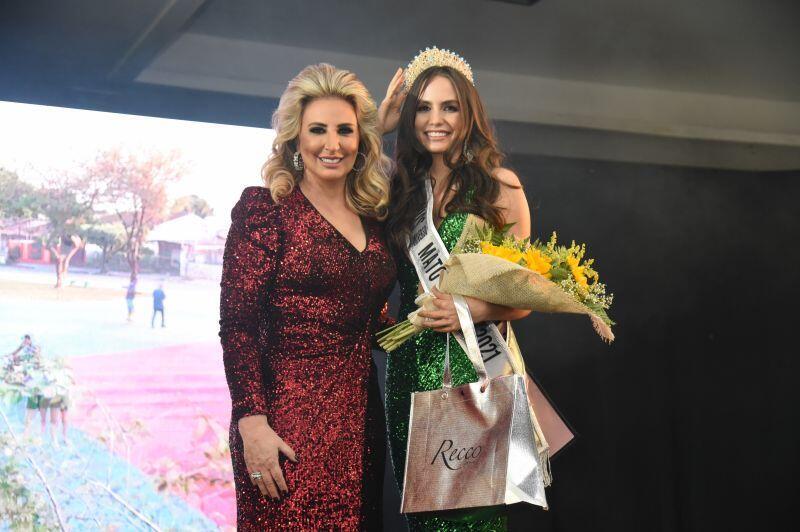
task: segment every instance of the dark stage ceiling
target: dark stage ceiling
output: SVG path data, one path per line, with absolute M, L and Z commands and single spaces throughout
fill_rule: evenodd
M 379 100 L 393 72 L 427 44 L 458 50 L 473 64 L 479 89 L 507 150 L 512 153 L 748 170 L 800 169 L 800 32 L 796 31 L 800 5 L 792 0 L 730 2 L 726 0 L 542 0 L 530 6 L 490 0 L 360 2 L 340 0 L 265 1 L 261 0 L 31 0 L 3 2 L 0 14 L 0 99 L 15 101 L 263 127 L 288 79 L 308 63 L 326 61 L 355 71 Z

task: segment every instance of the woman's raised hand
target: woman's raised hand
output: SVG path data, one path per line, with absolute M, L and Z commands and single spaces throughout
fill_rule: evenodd
M 382 134 L 386 134 L 395 130 L 399 121 L 401 108 L 406 96 L 406 92 L 404 86 L 404 70 L 399 68 L 390 82 L 384 99 L 381 103 L 378 110 L 378 125 Z
M 244 448 L 244 459 L 251 482 L 258 487 L 262 494 L 276 500 L 280 499 L 280 495 L 289 491 L 280 466 L 279 456 L 281 453 L 289 458 L 293 462 L 297 462 L 296 454 L 272 429 L 268 424 L 266 416 L 259 415 L 245 417 L 239 420 L 238 425 Z M 254 478 L 253 474 L 260 474 Z

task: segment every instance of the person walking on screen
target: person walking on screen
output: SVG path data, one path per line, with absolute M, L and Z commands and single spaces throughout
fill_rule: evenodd
M 136 293 L 136 287 L 137 281 L 136 279 L 132 279 L 129 284 L 126 293 L 126 297 L 127 311 L 128 313 L 126 320 L 131 323 L 134 309 L 134 300 Z
M 153 312 L 151 320 L 151 328 L 153 328 L 157 312 L 161 314 L 161 328 L 165 327 L 164 308 L 164 300 L 166 297 L 165 293 L 163 289 L 163 284 L 159 284 L 157 289 L 153 291 Z

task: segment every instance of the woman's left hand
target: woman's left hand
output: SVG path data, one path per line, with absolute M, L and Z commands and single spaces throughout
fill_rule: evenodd
M 383 135 L 387 134 L 395 130 L 399 122 L 401 109 L 406 96 L 406 92 L 404 86 L 404 70 L 401 68 L 398 69 L 390 82 L 384 99 L 381 103 L 378 109 L 378 125 L 379 129 Z
M 432 301 L 437 310 L 421 310 L 418 315 L 423 318 L 423 323 L 425 327 L 429 328 L 442 333 L 450 333 L 455 332 L 461 329 L 460 324 L 453 299 L 451 295 L 442 292 L 432 286 L 431 293 L 434 297 Z

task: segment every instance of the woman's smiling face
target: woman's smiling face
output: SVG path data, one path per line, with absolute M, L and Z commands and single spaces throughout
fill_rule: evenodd
M 445 153 L 449 150 L 456 138 L 459 138 L 463 124 L 463 120 L 457 94 L 452 82 L 448 78 L 441 76 L 435 76 L 427 85 L 420 95 L 417 107 L 415 122 L 415 129 L 417 138 L 427 151 L 433 154 Z
M 319 98 L 308 103 L 304 109 L 301 124 L 301 130 L 298 138 L 299 148 L 305 169 L 305 176 L 315 179 L 328 180 L 345 179 L 353 168 L 359 147 L 359 135 L 356 114 L 352 104 L 340 98 Z

